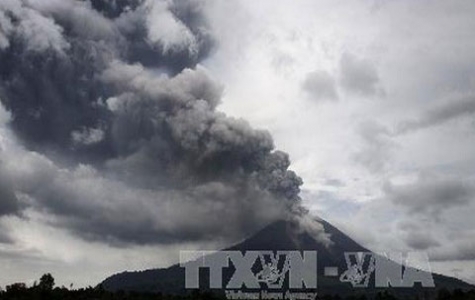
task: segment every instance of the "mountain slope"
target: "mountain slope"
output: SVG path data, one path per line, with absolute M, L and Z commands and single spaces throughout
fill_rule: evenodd
M 347 295 L 356 293 L 363 294 L 373 294 L 382 290 L 371 287 L 364 289 L 353 288 L 350 284 L 339 280 L 339 276 L 324 276 L 324 266 L 338 267 L 338 275 L 347 269 L 344 252 L 370 252 L 333 226 L 327 222 L 321 221 L 326 233 L 330 234 L 333 245 L 328 247 L 319 242 L 307 233 L 298 231 L 294 223 L 287 221 L 276 221 L 242 242 L 227 249 L 243 251 L 258 250 L 270 250 L 274 251 L 283 250 L 316 250 L 318 254 L 318 294 L 332 294 Z M 185 293 L 184 284 L 185 272 L 178 264 L 165 269 L 157 269 L 138 272 L 125 272 L 111 276 L 102 282 L 102 286 L 107 290 L 144 291 L 177 294 Z M 434 280 L 437 288 L 445 288 L 452 290 L 456 288 L 465 289 L 471 289 L 471 285 L 457 279 L 434 274 Z M 394 289 L 393 292 L 401 296 L 408 296 L 423 292 L 435 293 L 435 289 L 423 289 L 419 287 L 411 289 Z M 202 284 L 207 287 L 206 280 Z

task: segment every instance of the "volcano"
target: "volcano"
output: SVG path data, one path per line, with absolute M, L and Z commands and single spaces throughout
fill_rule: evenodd
M 345 258 L 345 252 L 356 252 L 371 253 L 371 251 L 360 245 L 335 227 L 323 220 L 318 220 L 323 226 L 326 233 L 330 235 L 332 245 L 326 245 L 314 238 L 308 233 L 297 230 L 295 222 L 282 220 L 274 222 L 240 243 L 225 249 L 227 251 L 274 251 L 317 251 L 318 255 L 318 295 L 337 295 L 341 296 L 358 295 L 373 296 L 379 292 L 387 291 L 398 297 L 412 297 L 417 295 L 429 298 L 435 297 L 437 290 L 442 289 L 452 290 L 457 289 L 466 290 L 473 289 L 474 286 L 455 278 L 436 274 L 432 274 L 435 286 L 431 288 L 423 287 L 417 283 L 412 288 L 376 288 L 372 283 L 365 288 L 354 287 L 348 282 L 342 282 L 340 276 L 348 267 Z M 155 269 L 133 272 L 125 272 L 111 276 L 101 283 L 102 288 L 111 291 L 128 291 L 147 292 L 167 294 L 185 294 L 185 270 L 177 264 L 168 268 L 162 269 Z M 332 267 L 334 275 L 325 274 L 325 267 Z M 199 284 L 205 289 L 208 285 L 205 280 Z M 208 275 L 204 272 L 200 272 L 200 280 Z M 222 277 L 226 277 L 225 270 Z

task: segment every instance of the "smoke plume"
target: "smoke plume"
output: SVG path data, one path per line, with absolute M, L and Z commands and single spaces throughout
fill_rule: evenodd
M 199 62 L 210 54 L 215 44 L 206 23 L 205 1 L 105 0 L 92 1 L 62 0 L 3 0 L 0 4 L 0 99 L 9 116 L 8 128 L 2 127 L 3 144 L 1 151 L 0 180 L 12 185 L 0 184 L 1 205 L 0 215 L 14 213 L 28 217 L 27 210 L 39 211 L 50 216 L 49 221 L 88 239 L 98 239 L 118 243 L 164 243 L 205 239 L 238 238 L 273 220 L 301 211 L 299 192 L 303 180 L 290 169 L 289 155 L 275 149 L 271 135 L 266 131 L 253 129 L 246 121 L 229 117 L 217 110 L 223 89 Z

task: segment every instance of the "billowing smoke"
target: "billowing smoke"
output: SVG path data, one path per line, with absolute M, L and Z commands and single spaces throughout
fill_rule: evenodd
M 290 161 L 286 153 L 275 150 L 272 138 L 267 131 L 253 129 L 246 121 L 229 117 L 217 111 L 223 89 L 198 62 L 210 54 L 214 44 L 205 17 L 205 1 L 109 0 L 85 1 L 71 0 L 1 0 L 0 5 L 0 100 L 10 116 L 9 129 L 2 128 L 0 181 L 12 183 L 0 185 L 2 200 L 0 214 L 16 214 L 27 218 L 31 210 L 49 215 L 48 222 L 62 226 L 84 237 L 122 243 L 163 243 L 205 239 L 238 238 L 273 220 L 302 212 L 299 195 L 302 179 L 289 169 Z

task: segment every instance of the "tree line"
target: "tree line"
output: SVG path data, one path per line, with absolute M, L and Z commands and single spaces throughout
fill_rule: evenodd
M 69 290 L 67 287 L 55 287 L 55 278 L 49 273 L 43 275 L 42 277 L 29 288 L 25 283 L 16 283 L 6 286 L 4 290 L 0 288 L 0 300 L 222 300 L 227 299 L 222 295 L 218 295 L 208 291 L 202 291 L 196 290 L 186 295 L 165 295 L 158 293 L 123 292 L 125 291 L 112 292 L 104 290 L 101 286 L 76 289 L 72 289 L 72 284 Z M 429 298 L 437 300 L 475 300 L 475 290 L 465 291 L 458 289 L 451 291 L 444 289 L 440 289 L 435 296 Z M 350 300 L 395 300 L 399 299 L 387 291 L 383 291 L 369 297 L 365 295 L 353 296 L 342 298 L 337 295 L 327 295 L 317 298 L 323 300 L 341 300 L 345 299 Z M 415 300 L 427 299 L 427 296 L 415 296 Z

